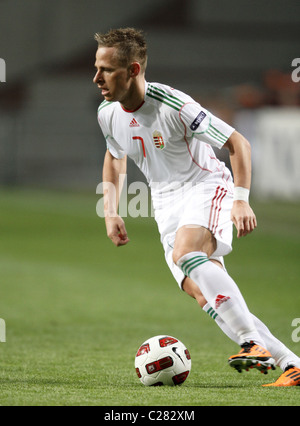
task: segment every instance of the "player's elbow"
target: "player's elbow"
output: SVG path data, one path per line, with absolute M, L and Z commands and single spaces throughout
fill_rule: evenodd
M 235 130 L 227 141 L 224 146 L 226 148 L 229 150 L 230 155 L 233 155 L 236 151 L 241 149 L 251 155 L 251 146 L 249 142 L 243 135 L 236 131 Z

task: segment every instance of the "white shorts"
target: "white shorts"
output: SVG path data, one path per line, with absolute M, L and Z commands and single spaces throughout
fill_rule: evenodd
M 202 226 L 211 231 L 215 238 L 217 243 L 217 248 L 210 258 L 218 260 L 224 265 L 223 257 L 232 251 L 232 231 L 233 225 L 231 219 L 231 211 L 233 203 L 233 184 L 231 179 L 226 181 L 220 179 L 216 181 L 210 180 L 194 185 L 185 185 L 185 188 L 177 189 L 162 198 L 160 203 L 156 203 L 157 207 L 154 204 L 155 217 L 161 237 L 161 241 L 164 248 L 166 261 L 172 273 L 180 288 L 185 276 L 179 267 L 174 263 L 172 258 L 175 239 L 177 230 L 186 225 L 191 225 Z

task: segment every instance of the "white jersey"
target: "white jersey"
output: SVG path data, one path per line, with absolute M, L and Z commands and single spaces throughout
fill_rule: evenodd
M 144 103 L 135 111 L 126 111 L 119 102 L 102 102 L 98 110 L 98 120 L 107 143 L 107 147 L 113 157 L 120 159 L 127 155 L 135 162 L 145 176 L 151 189 L 154 208 L 156 200 L 160 200 L 179 184 L 183 184 L 187 182 L 196 184 L 212 178 L 214 174 L 225 181 L 231 178 L 229 170 L 216 157 L 212 147 L 221 149 L 234 130 L 234 129 L 213 115 L 187 95 L 166 85 L 146 82 Z

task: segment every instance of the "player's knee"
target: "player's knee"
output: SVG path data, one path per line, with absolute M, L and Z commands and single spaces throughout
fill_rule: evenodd
M 216 239 L 209 230 L 201 226 L 194 226 L 188 225 L 181 227 L 177 232 L 173 252 L 173 261 L 176 265 L 180 259 L 184 256 L 192 252 L 200 252 L 204 253 L 209 257 L 213 254 L 216 249 Z
M 203 250 L 191 249 L 190 247 L 184 246 L 183 247 L 179 246 L 177 247 L 175 246 L 173 250 L 172 257 L 173 262 L 177 265 L 183 257 L 189 254 L 189 253 L 200 252 L 209 257 L 207 251 Z
M 173 262 L 177 265 L 179 260 L 189 252 L 190 251 L 184 250 L 185 249 L 178 247 L 180 248 L 174 248 L 172 255 Z

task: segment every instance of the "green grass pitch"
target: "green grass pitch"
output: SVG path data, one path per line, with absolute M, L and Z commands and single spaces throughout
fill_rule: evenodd
M 6 321 L 7 342 L 0 344 L 0 405 L 9 406 L 83 405 L 114 406 L 142 406 L 293 405 L 299 405 L 300 388 L 278 389 L 261 388 L 262 384 L 275 381 L 281 372 L 277 369 L 266 376 L 254 371 L 240 375 L 227 366 L 227 358 L 238 350 L 237 345 L 227 339 L 208 315 L 201 311 L 193 300 L 179 290 L 165 263 L 154 219 L 127 219 L 126 223 L 131 242 L 127 247 L 115 248 L 106 236 L 103 220 L 96 216 L 97 195 L 22 190 L 8 191 L 3 189 L 0 193 L 0 268 L 1 274 L 0 295 L 0 317 Z M 300 355 L 300 344 L 292 340 L 292 320 L 300 317 L 299 259 L 300 247 L 300 227 L 299 204 L 272 203 L 268 204 L 254 203 L 259 225 L 255 233 L 239 241 L 235 240 L 233 253 L 227 257 L 226 264 L 229 272 L 239 284 L 251 311 L 262 319 L 278 337 Z M 179 387 L 146 388 L 140 383 L 134 369 L 135 353 L 142 342 L 156 334 L 168 334 L 178 337 L 189 349 L 192 359 L 192 371 L 186 383 Z

